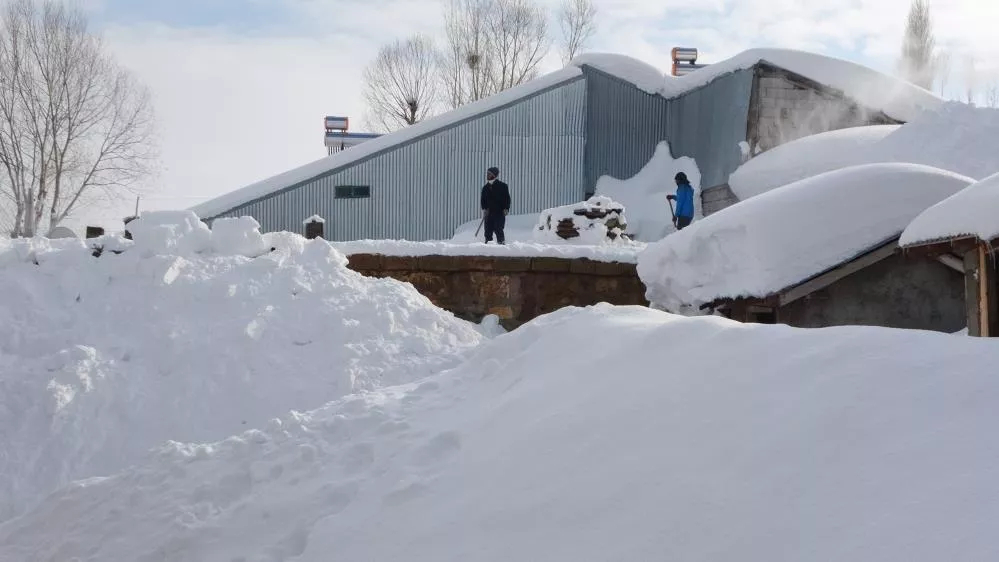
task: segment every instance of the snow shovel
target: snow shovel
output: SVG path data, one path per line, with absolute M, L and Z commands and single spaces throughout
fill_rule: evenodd
M 669 204 L 670 209 L 672 218 L 672 222 L 676 227 L 677 223 L 677 219 L 674 210 L 672 200 L 673 199 L 668 196 L 667 195 L 667 200 Z
M 484 215 L 482 219 L 481 219 L 474 236 L 477 238 L 482 227 L 484 223 L 484 219 L 485 217 Z

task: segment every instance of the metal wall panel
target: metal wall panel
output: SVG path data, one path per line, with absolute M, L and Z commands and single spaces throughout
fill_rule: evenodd
M 742 70 L 723 76 L 700 88 L 673 99 L 647 93 L 622 80 L 592 68 L 586 68 L 588 112 L 585 187 L 592 190 L 600 176 L 607 175 L 621 179 L 632 177 L 649 161 L 660 142 L 669 141 L 674 157 L 688 156 L 695 160 L 702 175 L 702 188 L 726 183 L 729 175 L 742 163 L 738 142 L 746 140 L 749 104 L 753 81 L 753 70 Z
M 582 195 L 586 116 L 586 82 L 582 76 L 493 111 L 398 146 L 295 187 L 236 208 L 220 216 L 254 216 L 264 231 L 304 232 L 303 219 L 317 213 L 327 219 L 325 235 L 328 240 L 344 240 L 374 238 L 420 240 L 450 238 L 456 226 L 480 217 L 479 196 L 487 167 L 496 166 L 501 169 L 501 179 L 510 185 L 512 200 L 511 214 L 537 212 L 549 207 L 577 202 Z M 363 199 L 334 199 L 335 185 L 370 185 L 372 197 Z

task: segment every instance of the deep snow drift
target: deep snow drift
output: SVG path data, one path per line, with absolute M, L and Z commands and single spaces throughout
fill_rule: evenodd
M 414 380 L 456 363 L 460 354 L 483 341 L 478 328 L 435 307 L 408 284 L 362 277 L 344 267 L 345 258 L 323 240 L 308 241 L 290 234 L 260 235 L 252 218 L 216 220 L 213 232 L 187 212 L 146 214 L 128 225 L 136 243 L 110 238 L 97 240 L 107 251 L 96 259 L 80 240 L 0 240 L 0 434 L 0 521 L 18 512 L 69 480 L 115 473 L 167 440 L 212 441 L 264 424 L 277 413 L 315 408 L 349 393 Z M 127 248 L 120 256 L 109 250 Z
M 536 212 L 527 214 L 508 215 L 505 222 L 504 233 L 507 242 L 530 242 L 534 240 L 534 233 L 538 216 Z M 461 224 L 457 227 L 453 236 L 449 241 L 458 244 L 484 243 L 484 228 L 481 218 Z
M 999 174 L 996 174 L 966 188 L 949 198 L 931 207 L 916 217 L 903 233 L 899 243 L 904 246 L 948 238 L 974 237 L 989 243 L 999 236 Z
M 923 332 L 867 328 L 800 330 L 779 326 L 742 325 L 718 318 L 682 318 L 642 308 L 562 309 L 483 346 L 462 367 L 418 383 L 352 396 L 310 414 L 287 415 L 263 428 L 208 445 L 167 444 L 142 464 L 115 477 L 78 483 L 59 491 L 27 516 L 0 526 L 0 561 L 84 559 L 93 562 L 132 560 L 264 561 L 441 560 L 645 560 L 798 562 L 804 560 L 886 561 L 995 560 L 999 555 L 994 526 L 999 517 L 999 443 L 991 434 L 999 419 L 999 379 L 995 375 L 999 347 L 986 340 Z M 599 333 L 599 344 L 579 350 Z
M 829 172 L 779 188 L 731 206 L 649 246 L 639 257 L 638 272 L 646 287 L 648 300 L 665 309 L 678 312 L 723 298 L 764 297 L 794 285 L 897 237 L 918 214 L 973 183 L 971 178 L 929 167 L 910 164 L 870 164 Z
M 701 175 L 695 161 L 689 157 L 673 158 L 669 142 L 661 142 L 657 146 L 652 157 L 638 173 L 627 179 L 619 179 L 608 176 L 601 176 L 598 180 L 595 191 L 597 195 L 605 196 L 624 205 L 627 211 L 629 224 L 628 233 L 634 236 L 637 241 L 654 242 L 676 230 L 672 223 L 670 205 L 666 198 L 667 194 L 675 194 L 677 187 L 674 178 L 677 172 L 684 172 L 694 189 L 695 217 L 702 217 L 700 191 L 700 183 Z
M 861 164 L 895 162 L 922 164 L 954 172 L 979 180 L 999 172 L 999 153 L 993 147 L 994 139 L 999 137 L 999 109 L 979 108 L 958 102 L 949 102 L 933 110 L 923 112 L 903 126 L 889 125 L 852 128 L 822 133 L 795 140 L 758 155 L 744 164 L 731 175 L 729 185 L 741 201 L 775 188 L 828 171 Z
M 538 257 L 585 258 L 597 261 L 631 263 L 636 263 L 638 254 L 646 247 L 644 243 L 617 244 L 553 244 L 534 241 L 508 241 L 506 245 L 499 245 L 495 241 L 489 244 L 483 242 L 473 243 L 456 243 L 448 241 L 367 240 L 332 242 L 333 247 L 347 256 L 371 253 L 392 256 L 422 256 L 435 255 L 458 256 Z M 539 215 L 533 215 L 535 224 Z

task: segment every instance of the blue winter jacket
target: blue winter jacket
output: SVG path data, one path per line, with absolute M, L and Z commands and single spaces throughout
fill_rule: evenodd
M 688 182 L 677 186 L 676 199 L 676 204 L 675 215 L 678 217 L 687 217 L 692 218 L 694 214 L 694 201 L 693 199 L 694 191 L 692 187 Z

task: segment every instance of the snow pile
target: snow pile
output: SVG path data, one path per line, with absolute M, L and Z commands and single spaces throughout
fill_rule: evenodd
M 537 214 L 532 214 L 507 215 L 504 228 L 504 234 L 507 242 L 531 242 L 534 238 L 534 233 L 537 221 Z M 484 226 L 481 218 L 461 224 L 457 229 L 449 242 L 460 244 L 480 243 L 484 241 Z
M 666 195 L 676 193 L 676 184 L 674 178 L 677 172 L 684 172 L 694 189 L 695 217 L 701 217 L 700 186 L 701 175 L 695 161 L 689 157 L 673 158 L 668 142 L 661 142 L 657 146 L 653 156 L 635 176 L 625 180 L 617 179 L 610 176 L 599 177 L 595 190 L 597 195 L 602 195 L 620 203 L 630 210 L 628 216 L 629 233 L 637 240 L 653 242 L 676 230 L 672 223 L 672 216 Z
M 685 319 L 641 307 L 599 307 L 558 311 L 484 345 L 461 368 L 409 385 L 348 397 L 315 412 L 286 415 L 262 428 L 207 445 L 167 444 L 145 462 L 114 477 L 77 483 L 60 490 L 27 516 L 0 527 L 0 562 L 85 559 L 91 562 L 138 560 L 258 561 L 403 560 L 415 562 L 449 560 L 673 560 L 726 562 L 822 560 L 936 562 L 942 560 L 996 560 L 999 556 L 994 526 L 999 517 L 999 447 L 990 432 L 999 422 L 998 347 L 984 340 L 924 332 L 862 327 L 800 330 L 779 326 L 744 325 L 717 318 Z M 580 353 L 580 342 L 590 341 L 600 333 L 600 344 Z
M 907 124 L 848 128 L 805 137 L 774 148 L 746 162 L 730 176 L 729 185 L 741 201 L 778 187 L 828 171 L 861 164 L 892 162 L 923 164 L 980 179 L 999 172 L 999 154 L 992 147 L 993 139 L 999 137 L 999 109 L 978 108 L 958 102 L 949 102 L 934 110 L 925 112 Z
M 572 259 L 583 258 L 606 262 L 636 263 L 638 254 L 645 248 L 645 244 L 639 243 L 609 245 L 605 244 L 586 245 L 580 244 L 545 244 L 534 242 L 508 242 L 504 245 L 479 243 L 468 243 L 464 244 L 443 241 L 369 240 L 360 240 L 331 243 L 337 250 L 348 256 L 358 254 L 378 254 L 390 256 L 427 256 L 431 255 L 460 256 L 535 257 L 551 257 Z
M 902 126 L 896 125 L 878 125 L 840 129 L 807 136 L 775 147 L 750 159 L 730 175 L 728 183 L 734 194 L 742 201 L 782 186 L 823 173 L 864 163 L 875 145 Z
M 648 247 L 639 257 L 638 272 L 646 287 L 649 301 L 668 310 L 679 311 L 725 298 L 764 297 L 799 283 L 830 268 L 845 262 L 899 235 L 908 223 L 921 212 L 973 183 L 972 179 L 950 172 L 912 164 L 870 164 L 830 172 L 797 182 L 736 204 L 710 216 Z
M 575 57 L 568 65 L 572 67 L 579 67 L 588 66 L 612 75 L 625 81 L 650 94 L 663 94 L 665 82 L 665 74 L 655 67 L 637 59 L 624 55 L 608 53 L 584 53 Z
M 903 233 L 899 242 L 901 246 L 907 246 L 944 239 L 952 239 L 968 237 L 975 237 L 988 243 L 999 237 L 999 174 L 995 174 L 934 205 L 916 217 Z
M 537 240 L 549 243 L 575 243 L 592 245 L 609 244 L 631 244 L 630 240 L 622 236 L 627 230 L 627 221 L 624 206 L 605 196 L 593 196 L 585 202 L 548 209 L 541 213 L 535 234 Z
M 26 239 L 0 241 L 0 437 L 0 520 L 18 513 L 69 480 L 111 474 L 140 459 L 147 450 L 169 439 L 211 441 L 263 424 L 276 413 L 318 407 L 345 394 L 421 378 L 457 362 L 460 354 L 484 340 L 475 326 L 437 308 L 406 283 L 365 278 L 345 268 L 346 258 L 325 242 L 286 233 L 263 236 L 263 246 L 277 248 L 251 260 L 241 254 L 256 252 L 262 241 L 251 219 L 216 220 L 213 232 L 187 214 L 147 214 L 128 225 L 136 242 L 119 241 L 120 256 L 107 251 L 95 259 L 88 243 L 111 247 L 112 237 L 94 241 Z

